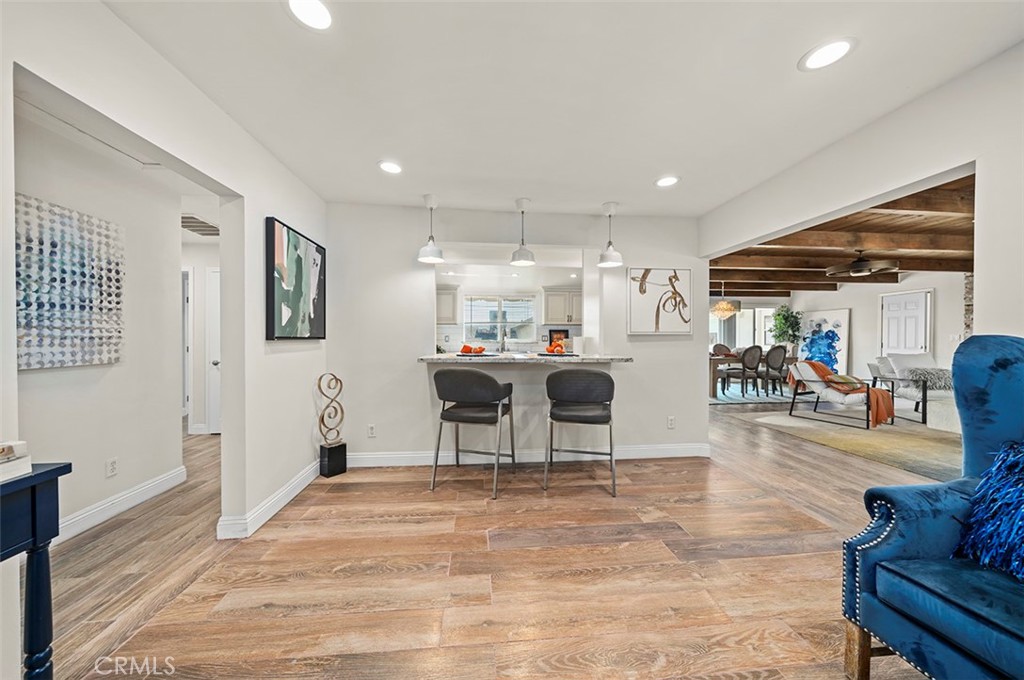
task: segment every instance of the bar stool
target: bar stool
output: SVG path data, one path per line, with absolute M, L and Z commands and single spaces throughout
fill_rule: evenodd
M 494 470 L 492 499 L 497 499 L 499 457 L 510 457 L 515 471 L 514 420 L 511 398 L 513 387 L 511 383 L 501 384 L 491 376 L 481 370 L 462 368 L 446 368 L 435 371 L 434 382 L 438 398 L 442 401 L 430 486 L 431 491 L 435 489 L 436 476 L 441 438 L 444 424 L 451 423 L 455 425 L 455 462 L 459 466 L 459 427 L 463 424 L 496 426 L 495 451 L 461 449 L 462 452 L 494 456 Z M 502 420 L 505 415 L 509 416 L 510 454 L 500 453 Z
M 549 465 L 553 465 L 553 452 L 563 452 L 607 456 L 610 460 L 612 488 L 611 495 L 616 497 L 616 482 L 612 425 L 611 404 L 614 394 L 614 381 L 608 373 L 593 369 L 563 369 L 550 374 L 546 380 L 547 394 L 550 402 L 543 488 L 547 491 Z M 609 452 L 591 451 L 554 447 L 555 423 L 566 423 L 608 426 Z

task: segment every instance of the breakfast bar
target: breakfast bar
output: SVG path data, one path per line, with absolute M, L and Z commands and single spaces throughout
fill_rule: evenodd
M 453 367 L 464 368 L 477 368 L 488 373 L 502 383 L 513 383 L 514 389 L 516 442 L 520 461 L 541 461 L 545 440 L 548 403 L 546 389 L 547 376 L 560 368 L 596 368 L 610 373 L 618 379 L 614 366 L 633 363 L 633 357 L 618 355 L 594 354 L 547 356 L 534 353 L 505 353 L 489 352 L 481 355 L 466 356 L 455 353 L 437 354 L 419 357 L 418 362 L 427 365 L 431 396 L 434 402 L 432 410 L 439 410 L 441 405 L 434 394 L 433 375 L 436 370 Z M 469 430 L 463 435 L 464 445 L 491 448 L 493 435 L 480 427 L 480 433 Z M 581 432 L 578 441 L 582 445 L 603 447 L 607 445 L 606 435 L 596 432 Z M 441 451 L 449 451 L 452 442 L 446 438 Z
M 531 353 L 489 353 L 470 355 L 455 353 L 446 353 L 422 356 L 417 360 L 421 363 L 457 364 L 469 366 L 480 364 L 540 364 L 544 365 L 629 363 L 633 361 L 632 357 L 617 355 L 588 354 L 580 355 L 567 354 L 561 355 L 550 355 Z

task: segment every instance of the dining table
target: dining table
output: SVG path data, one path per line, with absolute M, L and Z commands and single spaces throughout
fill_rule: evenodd
M 717 368 L 724 365 L 741 364 L 741 358 L 736 356 L 709 355 L 709 398 L 714 399 L 718 399 L 718 389 Z M 799 361 L 798 357 L 788 355 L 785 359 L 785 365 L 791 365 Z M 760 364 L 766 366 L 766 359 L 763 355 Z

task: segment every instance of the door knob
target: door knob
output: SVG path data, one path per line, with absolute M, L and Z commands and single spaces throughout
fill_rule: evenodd
M 210 363 L 215 367 L 220 365 L 220 360 L 214 360 Z

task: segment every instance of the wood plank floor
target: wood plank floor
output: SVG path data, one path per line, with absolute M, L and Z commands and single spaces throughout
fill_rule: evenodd
M 840 543 L 867 521 L 860 499 L 867 485 L 917 483 L 921 477 L 741 421 L 728 414 L 767 406 L 718 406 L 712 410 L 712 458 L 619 461 L 619 497 L 610 497 L 607 467 L 598 463 L 556 464 L 548 493 L 540 490 L 541 467 L 521 465 L 518 474 L 502 469 L 500 499 L 491 502 L 489 469 L 479 465 L 441 469 L 436 493 L 427 492 L 428 468 L 355 469 L 333 479 L 318 479 L 250 539 L 220 543 L 213 539 L 219 504 L 217 438 L 192 436 L 186 440 L 188 483 L 54 549 L 54 571 L 57 678 L 101 678 L 92 667 L 98 655 L 173 658 L 176 678 L 438 678 L 642 678 L 784 680 L 841 679 Z M 898 658 L 875 659 L 872 676 L 880 680 L 920 678 Z

